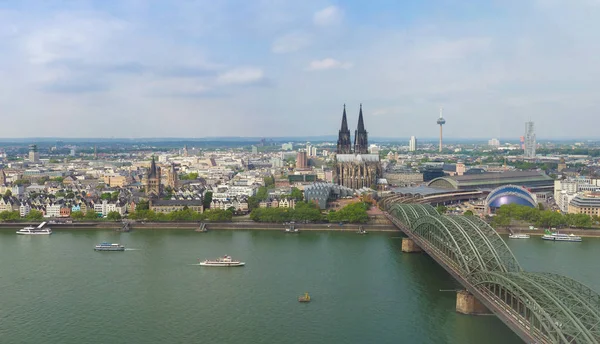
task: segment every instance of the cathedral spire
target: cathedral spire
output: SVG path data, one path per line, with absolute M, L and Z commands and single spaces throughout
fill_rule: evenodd
M 148 176 L 153 177 L 157 175 L 157 170 L 155 162 L 155 158 L 153 154 L 151 164 L 149 172 Z
M 358 125 L 357 130 L 360 131 L 365 131 L 363 116 L 362 108 L 362 104 L 360 104 L 359 117 L 358 121 Z
M 354 147 L 354 154 L 368 154 L 368 135 L 365 129 L 362 110 L 362 104 L 360 104 L 359 117 L 357 129 L 355 132 Z
M 352 145 L 350 134 L 350 132 L 348 128 L 345 104 L 344 104 L 342 121 L 341 128 L 339 131 L 337 146 L 337 154 L 350 154 L 352 149 L 351 145 Z

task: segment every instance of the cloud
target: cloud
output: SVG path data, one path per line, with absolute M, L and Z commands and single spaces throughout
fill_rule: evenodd
M 265 79 L 264 73 L 262 69 L 251 67 L 244 68 L 238 68 L 231 70 L 219 75 L 217 78 L 217 83 L 225 85 L 244 85 L 255 84 L 259 83 Z
M 352 67 L 352 64 L 348 62 L 341 62 L 332 58 L 324 58 L 326 59 L 312 61 L 306 69 L 310 71 L 320 70 L 337 69 L 348 69 Z
M 313 16 L 313 23 L 317 26 L 330 26 L 339 24 L 342 20 L 343 13 L 338 7 L 334 6 L 329 6 L 316 12 Z
M 59 93 L 76 94 L 80 94 L 102 92 L 108 90 L 108 86 L 106 83 L 98 81 L 82 80 L 79 81 L 75 80 L 66 80 L 47 84 L 42 87 L 42 90 L 49 93 Z
M 303 32 L 292 32 L 277 38 L 273 42 L 270 50 L 274 53 L 281 54 L 294 52 L 303 49 L 307 47 L 311 44 L 311 36 Z

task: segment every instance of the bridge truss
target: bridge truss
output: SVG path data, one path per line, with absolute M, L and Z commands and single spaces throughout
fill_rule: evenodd
M 386 207 L 388 217 L 426 252 L 439 263 L 512 329 L 525 340 L 540 343 L 600 343 L 600 295 L 588 287 L 567 277 L 555 274 L 525 272 L 504 241 L 485 221 L 473 216 L 442 216 L 431 205 L 421 204 L 401 204 L 395 199 L 384 199 L 381 204 Z

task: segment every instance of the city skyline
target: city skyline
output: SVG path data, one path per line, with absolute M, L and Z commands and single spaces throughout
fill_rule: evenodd
M 0 75 L 0 108 L 6 125 L 0 126 L 0 138 L 43 137 L 83 138 L 88 137 L 286 137 L 298 132 L 321 136 L 337 126 L 340 103 L 354 109 L 363 102 L 372 138 L 436 137 L 438 128 L 432 124 L 442 103 L 449 123 L 444 128 L 444 139 L 521 137 L 524 123 L 531 118 L 539 138 L 572 139 L 597 138 L 595 114 L 600 108 L 595 96 L 600 69 L 593 62 L 598 50 L 595 45 L 600 7 L 589 1 L 570 1 L 568 7 L 555 0 L 465 4 L 436 0 L 410 5 L 375 1 L 366 6 L 358 2 L 339 3 L 317 0 L 300 2 L 255 2 L 243 4 L 234 1 L 182 3 L 161 7 L 158 3 L 133 1 L 69 3 L 65 2 L 8 1 L 0 5 L 0 36 L 3 40 Z

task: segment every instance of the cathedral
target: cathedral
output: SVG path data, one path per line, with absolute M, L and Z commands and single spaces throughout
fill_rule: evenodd
M 336 165 L 336 183 L 340 185 L 355 189 L 359 189 L 364 187 L 375 188 L 378 178 L 382 175 L 379 154 L 368 154 L 368 134 L 365 128 L 361 104 L 360 106 L 358 124 L 354 138 L 354 144 L 352 144 L 350 132 L 348 128 L 345 104 L 344 107 L 341 127 L 339 134 L 337 144 Z

